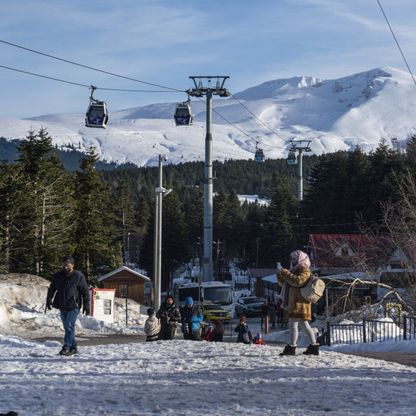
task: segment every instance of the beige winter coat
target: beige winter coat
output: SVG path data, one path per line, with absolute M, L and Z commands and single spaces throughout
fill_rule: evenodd
M 156 317 L 155 315 L 150 315 L 152 316 L 148 317 L 145 323 L 144 330 L 145 334 L 149 337 L 155 336 L 159 334 L 160 330 L 160 326 L 159 321 Z
M 306 284 L 311 276 L 311 271 L 305 267 L 301 267 L 292 273 L 286 269 L 282 269 L 280 273 L 277 277 L 279 285 L 283 286 L 285 280 L 289 285 L 288 308 L 288 317 L 291 318 L 301 319 L 307 321 L 312 320 L 311 307 L 311 303 L 305 300 L 300 293 L 300 288 Z

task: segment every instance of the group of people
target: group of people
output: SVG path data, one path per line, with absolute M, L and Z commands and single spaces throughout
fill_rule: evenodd
M 185 303 L 184 307 L 179 309 L 176 305 L 173 296 L 169 295 L 156 313 L 152 308 L 147 309 L 148 317 L 145 323 L 144 331 L 146 335 L 146 341 L 149 342 L 159 340 L 174 340 L 178 328 L 180 326 L 185 340 L 201 341 L 202 340 L 219 342 L 223 341 L 224 330 L 220 321 L 216 321 L 213 329 L 210 325 L 206 330 L 204 323 L 204 319 L 200 308 L 194 303 L 193 298 L 189 296 L 185 299 Z
M 309 281 L 312 275 L 310 268 L 310 261 L 308 255 L 302 251 L 296 250 L 290 254 L 290 269 L 279 267 L 277 271 L 277 279 L 282 288 L 280 296 L 282 309 L 288 318 L 290 333 L 290 341 L 280 355 L 295 355 L 299 333 L 299 325 L 306 333 L 311 343 L 303 354 L 310 355 L 319 355 L 319 345 L 316 341 L 315 334 L 308 323 L 312 318 L 311 303 L 301 296 L 301 290 Z M 65 332 L 64 344 L 59 354 L 69 356 L 78 352 L 75 336 L 75 323 L 82 307 L 85 314 L 90 315 L 90 298 L 88 286 L 85 277 L 80 271 L 74 270 L 74 258 L 65 256 L 63 263 L 63 269 L 54 275 L 47 293 L 46 306 L 49 310 L 53 307 L 59 309 Z M 168 296 L 156 314 L 152 309 L 148 310 L 148 318 L 145 324 L 145 331 L 148 341 L 163 340 L 171 340 L 175 338 L 177 329 L 180 325 L 185 340 L 195 340 L 222 341 L 224 332 L 220 322 L 216 322 L 214 328 L 210 328 L 204 333 L 203 328 L 203 316 L 201 311 L 190 296 L 186 298 L 184 307 L 180 309 L 176 306 L 172 296 Z M 247 325 L 246 319 L 243 315 L 234 331 L 238 333 L 238 342 L 251 343 L 253 339 Z M 255 336 L 256 343 L 260 343 L 261 336 Z M 267 311 L 273 303 L 269 302 Z

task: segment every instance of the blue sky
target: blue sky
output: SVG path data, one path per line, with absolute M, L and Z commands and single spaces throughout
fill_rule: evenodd
M 190 87 L 189 75 L 225 74 L 232 76 L 227 85 L 234 93 L 267 80 L 300 75 L 309 75 L 321 78 L 334 78 L 386 65 L 405 68 L 378 6 L 376 0 L 122 0 L 16 0 L 0 2 L 0 39 L 16 43 L 65 58 L 132 77 L 182 89 Z M 0 68 L 0 116 L 25 117 L 58 112 L 74 112 L 83 113 L 88 102 L 89 90 L 14 73 Z M 114 88 L 146 88 L 138 84 L 82 69 L 0 44 L 0 64 L 85 84 Z M 381 0 L 412 68 L 416 71 L 416 33 L 414 0 Z M 96 97 L 105 99 L 112 111 L 156 102 L 173 101 L 185 99 L 181 94 L 151 94 L 102 92 Z

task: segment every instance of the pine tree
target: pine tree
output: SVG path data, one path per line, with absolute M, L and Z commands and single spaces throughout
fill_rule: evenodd
M 121 263 L 121 253 L 120 236 L 117 232 L 116 217 L 114 210 L 115 202 L 112 198 L 109 189 L 103 181 L 100 174 L 95 168 L 98 157 L 93 148 L 90 148 L 87 153 L 82 159 L 80 165 L 81 171 L 76 174 L 75 200 L 76 204 L 76 230 L 74 238 L 75 248 L 75 256 L 79 267 L 85 274 L 90 283 L 94 283 L 97 275 L 117 266 Z
M 297 201 L 287 182 L 284 178 L 274 175 L 272 181 L 272 197 L 270 205 L 268 209 L 267 221 L 265 225 L 265 233 L 263 239 L 261 258 L 262 264 L 271 266 L 278 260 L 287 259 L 291 251 L 296 248 L 295 224 L 297 212 Z
M 66 253 L 70 245 L 70 239 L 72 223 L 72 190 L 69 176 L 63 168 L 53 149 L 52 141 L 46 130 L 42 129 L 35 135 L 34 131 L 29 132 L 28 137 L 19 145 L 20 156 L 16 164 L 18 172 L 17 182 L 19 191 L 13 202 L 17 209 L 15 229 L 16 234 L 15 239 L 18 243 L 13 250 L 13 260 L 12 264 L 15 271 L 23 271 L 45 276 L 49 276 L 61 263 L 62 253 Z

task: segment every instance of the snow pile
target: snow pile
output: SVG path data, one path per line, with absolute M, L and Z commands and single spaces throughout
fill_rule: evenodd
M 333 345 L 330 347 L 322 347 L 323 349 L 344 352 L 358 352 L 356 353 L 362 352 L 377 353 L 386 352 L 409 353 L 416 353 L 416 338 L 411 340 L 404 340 L 398 341 L 394 340 L 390 340 L 382 342 L 359 343 L 355 344 L 341 344 Z
M 304 76 L 269 81 L 234 94 L 261 122 L 253 118 L 234 98 L 214 100 L 213 124 L 212 128 L 214 140 L 213 155 L 216 160 L 237 159 L 254 159 L 256 144 L 264 150 L 266 159 L 287 156 L 290 138 L 299 137 L 312 140 L 311 147 L 316 154 L 352 149 L 359 145 L 366 151 L 374 149 L 382 138 L 389 139 L 397 137 L 401 143 L 413 131 L 416 109 L 414 105 L 414 85 L 408 73 L 387 66 L 333 80 L 325 80 Z M 94 146 L 102 158 L 110 162 L 122 163 L 129 161 L 141 166 L 158 164 L 157 154 L 167 154 L 170 163 L 202 160 L 204 156 L 205 120 L 205 103 L 193 100 L 194 125 L 176 127 L 173 120 L 175 103 L 161 103 L 110 113 L 109 129 L 102 131 L 84 127 L 84 113 L 46 115 L 24 120 L 9 118 L 0 118 L 0 135 L 9 139 L 26 137 L 28 131 L 46 127 L 58 147 L 66 148 L 70 145 L 84 152 L 90 145 Z M 216 112 L 237 126 L 238 130 L 219 116 Z M 270 129 L 278 132 L 280 137 L 272 133 Z
M 63 332 L 59 311 L 55 309 L 45 312 L 45 305 L 47 292 L 50 282 L 40 277 L 26 274 L 9 274 L 0 276 L 0 334 L 15 334 L 29 338 L 37 338 L 49 336 L 61 336 Z M 98 333 L 115 334 L 139 334 L 143 332 L 145 308 L 132 300 L 128 299 L 128 323 L 126 327 L 126 310 L 125 299 L 115 299 L 115 323 L 107 324 L 90 316 L 80 315 L 76 323 L 78 336 Z
M 222 416 L 239 415 L 265 415 L 318 416 L 329 413 L 334 416 L 410 415 L 414 413 L 414 388 L 416 377 L 416 369 L 393 363 L 325 351 L 318 357 L 299 355 L 292 357 L 279 357 L 282 347 L 218 343 L 175 341 L 81 347 L 79 357 L 58 357 L 59 344 L 50 342 L 44 344 L 24 341 L 17 338 L 0 336 L 0 357 L 2 364 L 0 379 L 1 400 L 0 413 L 13 410 L 22 415 L 86 415 L 177 415 L 188 416 L 197 414 Z

